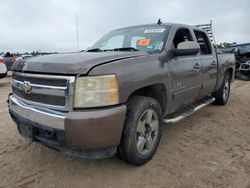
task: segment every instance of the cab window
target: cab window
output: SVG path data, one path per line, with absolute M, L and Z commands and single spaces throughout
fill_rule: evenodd
M 201 55 L 212 54 L 212 49 L 211 44 L 206 34 L 205 33 L 200 31 L 194 30 L 195 35 L 198 43 L 200 45 Z
M 189 41 L 193 41 L 193 40 L 190 30 L 185 28 L 181 28 L 183 29 L 179 29 L 176 33 L 173 41 L 174 48 L 177 48 L 178 44 L 182 42 Z

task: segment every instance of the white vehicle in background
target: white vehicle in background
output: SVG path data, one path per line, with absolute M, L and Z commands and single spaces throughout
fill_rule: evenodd
M 27 59 L 33 57 L 33 55 L 29 54 L 23 54 L 25 55 L 21 55 L 22 59 Z
M 33 57 L 33 55 L 29 54 L 25 54 L 23 55 L 22 55 L 16 58 L 16 61 L 18 61 L 26 59 Z
M 4 58 L 1 56 L 0 57 L 0 78 L 2 78 L 6 77 L 7 73 L 7 68 L 6 67 Z
M 20 56 L 16 58 L 15 58 L 17 62 L 21 60 L 22 60 L 24 59 Z

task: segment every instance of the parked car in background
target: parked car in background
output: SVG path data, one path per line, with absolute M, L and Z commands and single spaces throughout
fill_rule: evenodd
M 7 73 L 7 68 L 6 67 L 4 58 L 1 56 L 0 57 L 0 78 L 2 78 L 6 77 Z
M 237 79 L 246 80 L 244 81 L 249 81 L 250 79 L 250 43 L 247 43 L 243 44 L 238 44 L 230 46 L 229 51 L 235 54 L 236 62 L 236 75 L 235 75 Z
M 13 64 L 17 62 L 17 60 L 14 55 L 14 54 L 9 53 L 11 52 L 7 52 L 4 57 L 5 63 L 8 71 L 10 71 Z

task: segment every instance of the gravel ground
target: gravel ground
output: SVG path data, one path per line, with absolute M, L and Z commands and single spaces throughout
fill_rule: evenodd
M 210 105 L 188 118 L 172 126 L 164 126 L 161 143 L 155 156 L 149 163 L 141 167 L 135 167 L 125 163 L 116 158 L 97 160 L 84 160 L 68 156 L 35 143 L 30 143 L 19 135 L 14 124 L 9 116 L 6 100 L 10 89 L 9 78 L 0 80 L 0 174 L 0 187 L 61 187 L 121 187 L 141 187 L 145 188 L 150 187 L 220 187 L 250 188 L 250 110 L 249 106 L 250 102 L 250 82 L 237 81 L 233 82 L 231 97 L 228 105 L 222 107 L 220 106 Z

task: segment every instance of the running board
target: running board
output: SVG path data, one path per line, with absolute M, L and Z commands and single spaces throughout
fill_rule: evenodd
M 173 124 L 176 123 L 189 116 L 206 106 L 210 104 L 215 101 L 215 98 L 214 97 L 211 97 L 203 99 L 192 105 L 189 105 L 186 109 L 186 110 L 180 113 L 176 113 L 178 114 L 174 117 L 170 118 L 167 117 L 167 118 L 163 120 L 165 123 L 169 123 Z

